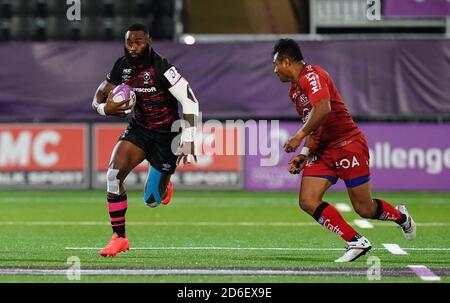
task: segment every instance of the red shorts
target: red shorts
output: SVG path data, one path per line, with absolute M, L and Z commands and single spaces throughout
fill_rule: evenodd
M 306 164 L 303 172 L 303 176 L 314 176 L 328 179 L 332 184 L 336 183 L 339 178 L 345 181 L 347 187 L 354 187 L 370 181 L 369 152 L 367 141 L 362 133 L 352 138 L 350 143 L 342 147 L 323 150 L 315 154 L 310 156 Z

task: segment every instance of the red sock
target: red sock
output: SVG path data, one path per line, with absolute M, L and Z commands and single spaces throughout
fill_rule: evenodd
M 108 211 L 109 211 L 111 226 L 112 224 L 113 233 L 117 233 L 118 237 L 125 237 L 125 215 L 128 205 L 127 196 L 128 195 L 125 194 L 121 195 L 112 197 L 108 197 Z
M 344 219 L 341 215 L 336 208 L 326 202 L 319 205 L 313 215 L 314 219 L 320 224 L 326 228 L 337 234 L 346 241 L 348 241 L 354 237 L 359 234 L 344 220 Z
M 387 202 L 383 200 L 379 199 L 373 199 L 373 200 L 377 205 L 377 209 L 375 214 L 374 219 L 382 220 L 393 221 L 397 223 L 403 223 L 405 219 L 403 214 L 393 206 Z

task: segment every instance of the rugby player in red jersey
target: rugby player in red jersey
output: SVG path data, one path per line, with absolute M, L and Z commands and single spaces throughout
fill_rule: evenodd
M 187 163 L 197 160 L 194 151 L 194 137 L 199 110 L 198 102 L 186 79 L 181 76 L 173 65 L 153 50 L 148 30 L 143 24 L 134 24 L 129 27 L 125 34 L 124 56 L 120 57 L 115 63 L 111 71 L 97 89 L 92 104 L 93 109 L 101 115 L 125 116 L 131 109 L 131 105 L 127 105 L 128 100 L 119 103 L 113 102 L 111 93 L 115 87 L 123 83 L 129 85 L 136 94 L 136 103 L 128 126 L 119 139 L 113 150 L 107 173 L 107 202 L 113 233 L 113 237 L 106 247 L 98 253 L 103 256 L 114 256 L 118 253 L 129 249 L 129 242 L 125 232 L 125 215 L 128 205 L 124 181 L 130 171 L 145 159 L 149 161 L 150 167 L 145 187 L 144 202 L 151 207 L 169 203 L 173 191 L 173 187 L 170 179 L 180 161 Z M 182 104 L 183 118 L 189 124 L 183 128 L 180 146 L 178 128 L 176 132 L 172 132 L 172 124 L 179 119 L 178 108 L 178 102 Z M 172 142 L 181 147 L 174 153 L 172 149 Z
M 373 219 L 393 221 L 400 225 L 406 239 L 411 240 L 416 237 L 416 226 L 404 205 L 393 206 L 385 200 L 372 198 L 370 177 L 368 144 L 363 134 L 354 122 L 345 105 L 337 89 L 333 80 L 325 70 L 317 65 L 305 63 L 299 46 L 293 39 L 280 39 L 274 46 L 273 55 L 274 71 L 282 82 L 291 82 L 289 95 L 305 125 L 284 144 L 285 151 L 289 153 L 296 151 L 303 141 L 305 142 L 301 152 L 289 161 L 288 170 L 291 174 L 298 174 L 303 170 L 299 200 L 300 207 L 320 224 L 338 235 L 347 242 L 347 251 L 334 262 L 350 262 L 355 260 L 371 249 L 371 242 L 352 228 L 334 207 L 323 200 L 324 193 L 340 178 L 345 182 L 348 194 L 354 209 L 361 217 Z

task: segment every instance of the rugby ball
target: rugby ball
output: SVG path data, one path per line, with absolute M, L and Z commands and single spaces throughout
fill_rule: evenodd
M 136 95 L 132 88 L 128 85 L 124 84 L 120 84 L 113 89 L 112 94 L 112 100 L 115 102 L 121 102 L 127 100 L 129 100 L 129 105 L 134 106 L 136 102 Z

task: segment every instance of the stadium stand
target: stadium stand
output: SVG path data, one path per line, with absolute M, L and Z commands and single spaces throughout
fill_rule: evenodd
M 371 1 L 372 5 L 368 7 L 368 2 L 359 0 L 343 0 L 339 1 L 331 0 L 315 0 L 310 2 L 310 25 L 311 33 L 316 34 L 342 34 L 365 33 L 445 33 L 448 20 L 445 13 L 434 15 L 427 15 L 426 10 L 429 4 L 423 1 L 417 1 L 416 5 L 421 6 L 423 11 L 422 16 L 421 14 L 406 16 L 401 16 L 390 15 L 388 9 L 393 2 L 392 0 L 376 1 Z
M 181 13 L 176 7 L 176 0 L 136 0 L 132 1 L 120 0 L 90 0 L 80 1 L 82 22 L 77 20 L 69 21 L 66 14 L 69 7 L 66 1 L 54 0 L 0 0 L 0 41 L 50 41 L 73 40 L 118 40 L 123 39 L 123 28 L 135 22 L 143 22 L 152 29 L 153 38 L 157 40 L 169 40 L 174 39 L 177 26 L 175 21 L 181 18 L 175 15 L 176 12 Z

